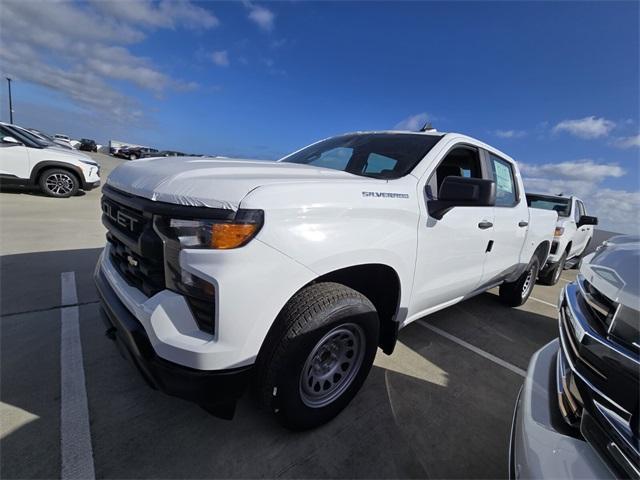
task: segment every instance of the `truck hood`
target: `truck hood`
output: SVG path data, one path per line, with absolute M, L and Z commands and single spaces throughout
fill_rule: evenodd
M 341 179 L 368 181 L 364 178 L 342 171 L 297 164 L 255 160 L 242 160 L 221 158 L 165 157 L 138 160 L 125 163 L 117 167 L 108 177 L 107 184 L 122 191 L 153 200 L 183 205 L 237 210 L 241 201 L 252 189 L 268 184 L 334 181 Z

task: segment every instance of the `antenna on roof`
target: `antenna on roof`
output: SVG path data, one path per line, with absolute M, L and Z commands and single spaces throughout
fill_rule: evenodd
M 427 121 L 423 127 L 419 130 L 420 132 L 435 131 L 437 130 L 432 126 L 432 125 L 430 121 Z

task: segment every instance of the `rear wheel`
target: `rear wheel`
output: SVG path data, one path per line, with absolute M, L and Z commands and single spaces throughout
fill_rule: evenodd
M 499 295 L 500 299 L 504 304 L 512 307 L 516 307 L 524 304 L 529 297 L 533 289 L 540 268 L 539 259 L 537 257 L 533 257 L 527 268 L 516 281 L 502 284 L 499 289 Z
M 48 196 L 60 198 L 66 198 L 76 194 L 79 188 L 79 181 L 75 175 L 68 171 L 60 169 L 52 169 L 44 172 L 40 177 L 39 184 L 42 192 Z
M 298 292 L 287 304 L 278 318 L 260 354 L 257 364 L 256 391 L 261 404 L 273 412 L 281 424 L 290 429 L 299 430 L 312 428 L 327 422 L 343 410 L 359 390 L 370 369 L 377 350 L 379 322 L 375 308 L 367 298 L 354 290 L 340 284 L 326 282 L 311 285 Z
M 129 157 L 130 160 L 136 160 L 138 158 L 137 155 L 133 154 L 132 153 Z
M 542 273 L 540 275 L 539 279 L 540 283 L 551 286 L 556 284 L 559 280 L 565 266 L 567 256 L 567 252 L 564 252 L 559 261 L 551 266 Z

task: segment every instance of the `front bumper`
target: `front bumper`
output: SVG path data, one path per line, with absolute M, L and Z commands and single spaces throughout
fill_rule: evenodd
M 252 365 L 233 369 L 209 371 L 190 368 L 165 360 L 157 355 L 144 328 L 120 300 L 108 282 L 98 262 L 94 277 L 100 299 L 102 316 L 107 326 L 107 335 L 117 341 L 122 351 L 133 363 L 150 386 L 167 394 L 195 402 L 201 405 L 212 413 L 225 418 L 230 418 L 233 414 L 235 403 L 244 391 L 252 375 Z
M 89 182 L 87 181 L 83 182 L 82 187 L 83 190 L 88 191 L 96 188 L 100 186 L 101 184 L 100 180 L 96 180 L 98 181 Z
M 518 400 L 514 416 L 509 457 L 511 478 L 558 478 L 579 479 L 596 478 L 600 479 L 615 478 L 590 445 L 581 439 L 570 436 L 562 432 L 562 421 L 559 417 L 555 388 L 556 359 L 559 347 L 559 340 L 554 340 L 534 354 L 530 362 L 522 392 Z

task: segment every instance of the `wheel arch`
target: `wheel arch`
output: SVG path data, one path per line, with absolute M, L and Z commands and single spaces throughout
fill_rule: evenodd
M 537 257 L 539 260 L 540 269 L 544 266 L 549 255 L 550 250 L 551 246 L 551 241 L 545 240 L 538 245 L 533 253 L 532 258 Z
M 49 169 L 55 168 L 65 170 L 75 175 L 78 180 L 80 189 L 84 186 L 84 176 L 81 169 L 74 165 L 68 163 L 55 161 L 43 161 L 36 164 L 33 168 L 30 177 L 30 183 L 33 185 L 37 185 L 43 172 Z
M 397 338 L 399 327 L 399 323 L 396 319 L 400 306 L 401 292 L 401 285 L 400 278 L 395 269 L 385 264 L 377 263 L 370 263 L 346 267 L 326 273 L 309 283 L 326 282 L 334 282 L 342 284 L 359 292 L 369 299 L 376 308 L 380 322 L 380 330 L 379 345 L 385 353 L 389 354 L 393 352 Z
M 333 282 L 341 284 L 359 292 L 370 300 L 377 310 L 380 322 L 380 333 L 378 345 L 386 354 L 392 354 L 398 336 L 399 322 L 395 322 L 399 309 L 401 294 L 401 287 L 400 278 L 396 270 L 387 265 L 378 263 L 368 263 L 349 266 L 327 272 L 313 279 L 294 292 L 287 302 L 306 287 L 315 283 L 326 282 Z M 265 346 L 276 334 L 279 328 L 277 324 L 285 303 L 265 336 L 258 357 L 259 359 Z

